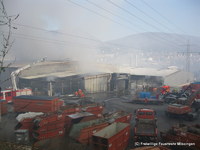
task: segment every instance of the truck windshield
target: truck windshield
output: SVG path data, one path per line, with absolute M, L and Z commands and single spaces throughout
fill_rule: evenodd
M 153 112 L 146 112 L 146 115 L 150 115 L 149 116 L 153 115 Z
M 138 112 L 138 115 L 145 115 L 145 112 Z

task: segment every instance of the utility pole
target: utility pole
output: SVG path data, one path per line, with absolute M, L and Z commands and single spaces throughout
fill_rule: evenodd
M 190 48 L 192 45 L 191 45 L 189 40 L 188 40 L 186 45 L 182 45 L 182 46 L 186 46 L 186 52 L 180 52 L 184 55 L 186 55 L 186 68 L 185 68 L 187 73 L 191 72 L 190 71 L 190 56 L 191 54 L 200 53 L 198 52 L 192 52 L 191 53 Z M 189 82 L 189 75 L 188 73 L 187 81 Z
M 136 54 L 135 57 L 135 67 L 138 67 L 138 54 Z
M 188 42 L 186 46 L 187 47 L 186 54 L 186 71 L 189 72 L 190 72 L 190 53 L 191 55 L 190 48 L 190 43 L 188 39 Z

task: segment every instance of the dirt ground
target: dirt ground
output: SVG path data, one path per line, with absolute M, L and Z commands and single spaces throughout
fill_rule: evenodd
M 107 99 L 103 96 L 100 98 L 95 99 L 96 102 L 102 102 L 105 104 L 105 108 L 104 112 L 112 112 L 120 110 L 122 110 L 133 114 L 133 117 L 131 123 L 131 127 L 133 127 L 135 123 L 134 117 L 134 111 L 139 108 L 147 108 L 154 109 L 157 113 L 157 121 L 158 131 L 165 131 L 172 127 L 172 126 L 177 124 L 180 123 L 189 124 L 189 125 L 198 123 L 200 122 L 200 118 L 197 120 L 191 122 L 189 121 L 185 121 L 179 120 L 175 118 L 169 118 L 165 115 L 164 111 L 166 110 L 167 104 L 159 105 L 149 105 L 137 104 L 127 103 L 127 99 L 123 98 L 111 98 Z M 36 145 L 40 147 L 41 150 L 91 150 L 92 148 L 86 145 L 82 145 L 70 139 L 66 135 L 65 137 L 51 138 L 53 139 L 46 140 L 36 143 Z M 15 140 L 14 132 L 14 128 L 17 123 L 16 118 L 17 114 L 11 112 L 6 115 L 2 116 L 2 120 L 0 124 L 0 140 L 3 141 L 7 141 L 14 142 Z M 134 147 L 133 135 L 132 128 L 131 129 L 131 136 L 128 149 L 130 149 Z

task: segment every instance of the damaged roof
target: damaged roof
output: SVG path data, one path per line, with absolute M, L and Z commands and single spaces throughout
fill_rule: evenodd
M 166 68 L 165 69 L 147 68 L 134 68 L 121 66 L 117 66 L 106 64 L 93 64 L 93 67 L 97 69 L 95 70 L 93 69 L 92 71 L 90 70 L 83 72 L 85 71 L 81 70 L 81 66 L 78 66 L 77 63 L 73 62 L 45 62 L 38 65 L 36 65 L 26 70 L 22 71 L 21 75 L 20 73 L 20 78 L 28 79 L 32 79 L 48 77 L 57 77 L 59 78 L 71 76 L 85 74 L 94 72 L 101 72 L 102 74 L 107 73 L 125 73 L 133 75 L 137 75 L 154 76 L 158 76 L 165 77 L 171 75 L 171 74 L 179 72 L 180 70 L 176 67 L 175 66 Z M 88 66 L 89 69 L 92 66 Z

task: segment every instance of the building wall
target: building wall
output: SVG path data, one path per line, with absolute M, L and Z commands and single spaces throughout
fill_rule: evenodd
M 164 77 L 164 84 L 167 85 L 168 85 L 172 87 L 176 87 L 184 84 L 189 83 L 194 81 L 194 75 L 191 73 L 183 71 L 179 71 L 177 72 L 176 72 L 168 76 Z
M 97 75 L 89 76 L 84 77 L 84 89 L 87 91 L 85 92 L 91 93 L 106 92 L 109 90 L 109 86 L 111 75 L 109 74 L 101 74 Z
M 137 91 L 141 91 L 150 90 L 147 88 L 152 87 L 159 87 L 163 85 L 164 84 L 172 86 L 170 87 L 177 86 L 187 83 L 187 81 L 188 75 L 191 82 L 195 81 L 194 80 L 194 76 L 192 74 L 181 71 L 179 71 L 164 78 L 155 76 L 146 76 L 132 75 L 124 74 L 125 77 L 119 74 L 112 74 L 106 73 L 108 74 L 89 75 L 85 75 L 79 76 L 80 75 L 66 77 L 64 78 L 57 78 L 49 77 L 45 78 L 29 79 L 20 78 L 19 83 L 19 87 L 21 88 L 28 87 L 32 88 L 33 92 L 38 93 L 38 95 L 47 95 L 49 88 L 50 81 L 53 87 L 53 94 L 61 94 L 61 95 L 65 94 L 69 94 L 73 93 L 79 89 L 85 90 L 88 93 L 95 93 L 113 91 L 120 91 L 124 90 Z
M 71 77 L 60 78 L 56 78 L 50 77 L 44 78 L 28 79 L 20 78 L 19 83 L 19 87 L 23 88 L 24 87 L 30 87 L 35 95 L 48 95 L 49 85 L 50 87 L 50 82 L 51 82 L 53 90 L 53 95 L 58 95 L 71 94 L 78 90 L 79 89 L 84 89 L 84 81 L 82 77 L 78 76 L 69 76 Z
M 162 86 L 164 81 L 162 80 L 165 80 L 161 77 L 157 76 L 145 76 L 141 75 L 143 76 L 137 75 L 131 75 L 130 80 L 130 90 L 139 91 L 143 91 L 148 90 L 146 91 L 150 90 L 147 88 L 154 87 L 158 87 Z
M 85 90 L 88 94 L 89 93 L 107 92 L 108 91 L 110 86 L 110 81 L 111 75 L 109 74 L 100 74 L 98 75 L 90 75 L 78 76 L 80 75 L 66 77 L 64 78 L 58 78 L 48 77 L 44 78 L 28 79 L 20 78 L 20 87 L 30 87 L 36 95 L 48 95 L 48 91 L 50 86 L 50 81 L 52 85 L 53 95 L 58 95 L 71 94 L 78 90 L 79 89 Z

